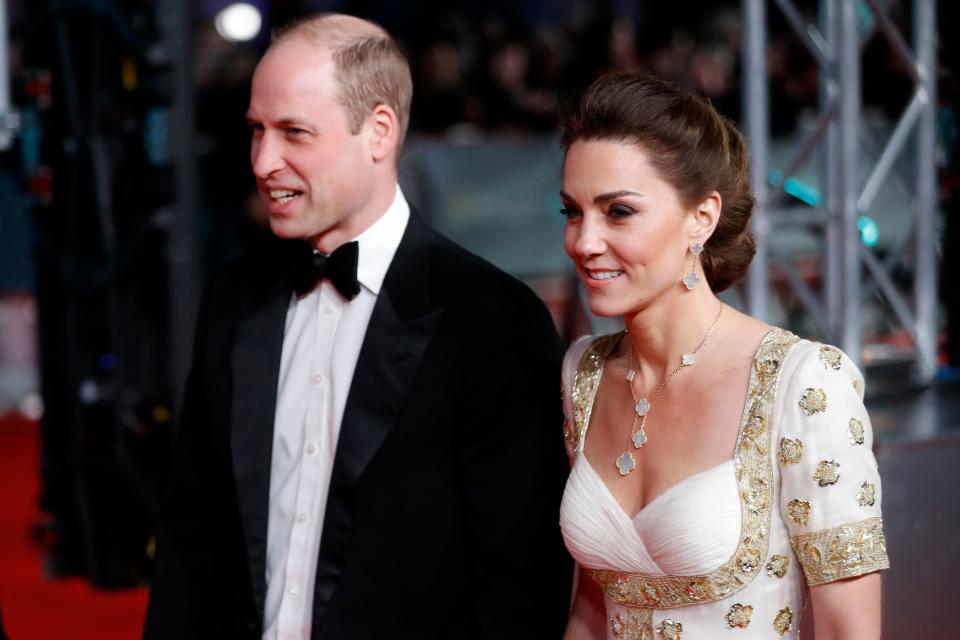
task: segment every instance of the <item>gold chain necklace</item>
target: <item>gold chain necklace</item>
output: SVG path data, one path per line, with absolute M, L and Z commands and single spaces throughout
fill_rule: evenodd
M 631 344 L 630 348 L 626 379 L 634 404 L 634 414 L 630 436 L 630 440 L 635 449 L 639 449 L 647 443 L 647 436 L 644 430 L 645 423 L 653 402 L 672 377 L 681 370 L 694 364 L 696 360 L 695 356 L 703 347 L 715 328 L 724 307 L 722 303 L 712 323 L 698 344 L 692 352 L 682 354 L 680 364 L 667 375 L 663 379 L 650 397 L 640 399 L 633 384 L 635 376 L 634 363 L 634 352 Z M 621 476 L 627 476 L 636 466 L 636 461 L 629 447 L 616 459 L 616 465 Z

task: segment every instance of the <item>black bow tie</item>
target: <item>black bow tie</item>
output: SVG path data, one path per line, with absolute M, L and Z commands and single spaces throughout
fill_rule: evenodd
M 361 290 L 357 278 L 358 253 L 358 243 L 354 241 L 340 246 L 329 257 L 314 252 L 298 270 L 295 276 L 294 287 L 299 297 L 311 292 L 318 282 L 326 277 L 343 297 L 349 300 L 356 296 Z

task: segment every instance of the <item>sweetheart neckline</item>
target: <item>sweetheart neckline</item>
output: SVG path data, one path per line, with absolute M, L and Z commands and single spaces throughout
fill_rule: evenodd
M 737 434 L 737 438 L 732 456 L 720 464 L 735 461 L 737 449 L 740 445 L 748 419 L 750 404 L 750 391 L 754 368 L 760 353 L 764 346 L 779 329 L 772 327 L 763 336 L 755 350 L 750 365 L 751 372 L 748 378 L 747 386 L 744 392 L 744 399 L 740 422 Z M 715 468 L 720 465 L 716 465 L 702 472 L 698 472 L 672 485 L 655 496 L 644 505 L 631 520 L 631 523 L 662 495 L 681 483 L 690 478 Z M 588 458 L 587 463 L 620 511 L 626 518 L 630 516 L 613 494 L 611 489 L 599 474 Z M 592 417 L 592 407 L 604 375 L 608 353 L 603 354 L 600 372 L 593 393 L 589 400 L 588 416 Z M 585 445 L 590 426 L 589 418 L 581 438 L 578 456 L 586 459 Z M 611 352 L 619 342 L 619 339 L 611 348 Z M 626 332 L 624 331 L 619 338 L 622 339 Z
M 709 468 L 694 473 L 674 483 L 656 495 L 649 501 L 632 517 L 623 507 L 613 494 L 608 485 L 604 481 L 584 452 L 581 452 L 580 456 L 592 475 L 603 489 L 606 495 L 615 506 L 618 512 L 628 519 L 631 523 L 636 524 L 638 518 L 642 515 L 663 497 L 677 489 L 682 485 L 692 480 L 718 470 L 728 465 L 735 465 L 735 459 L 731 457 Z

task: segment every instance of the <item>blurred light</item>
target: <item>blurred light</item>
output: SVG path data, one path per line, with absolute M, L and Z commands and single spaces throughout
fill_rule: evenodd
M 786 193 L 813 207 L 818 207 L 820 204 L 820 192 L 815 188 L 794 177 L 790 177 L 785 180 L 783 184 L 783 188 Z
M 879 227 L 875 220 L 868 216 L 862 214 L 857 221 L 857 228 L 861 235 L 861 239 L 864 245 L 871 247 L 876 246 L 879 239 Z
M 30 393 L 23 398 L 19 405 L 20 413 L 28 419 L 36 421 L 42 418 L 44 410 L 43 402 L 41 396 L 36 393 Z
M 163 405 L 156 405 L 152 411 L 152 419 L 158 424 L 165 424 L 173 417 L 170 408 Z
M 99 362 L 100 367 L 105 370 L 110 370 L 115 368 L 117 362 L 116 358 L 113 354 L 109 353 L 105 353 L 100 357 Z
M 78 395 L 82 403 L 86 405 L 91 405 L 97 402 L 99 398 L 99 390 L 97 384 L 94 380 L 88 378 L 83 380 L 80 385 L 78 391 Z
M 242 42 L 251 40 L 259 34 L 262 23 L 261 12 L 254 6 L 247 3 L 235 3 L 228 6 L 218 13 L 214 21 L 215 27 L 220 36 L 230 42 Z

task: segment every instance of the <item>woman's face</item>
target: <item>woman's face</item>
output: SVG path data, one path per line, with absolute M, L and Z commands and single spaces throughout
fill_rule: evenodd
M 696 231 L 693 213 L 682 206 L 676 189 L 660 177 L 648 160 L 647 152 L 636 144 L 610 141 L 583 140 L 572 143 L 564 160 L 562 200 L 567 221 L 564 246 L 587 290 L 590 307 L 595 315 L 608 317 L 636 313 L 665 296 L 680 294 L 683 288 L 681 279 L 690 265 L 688 247 Z

